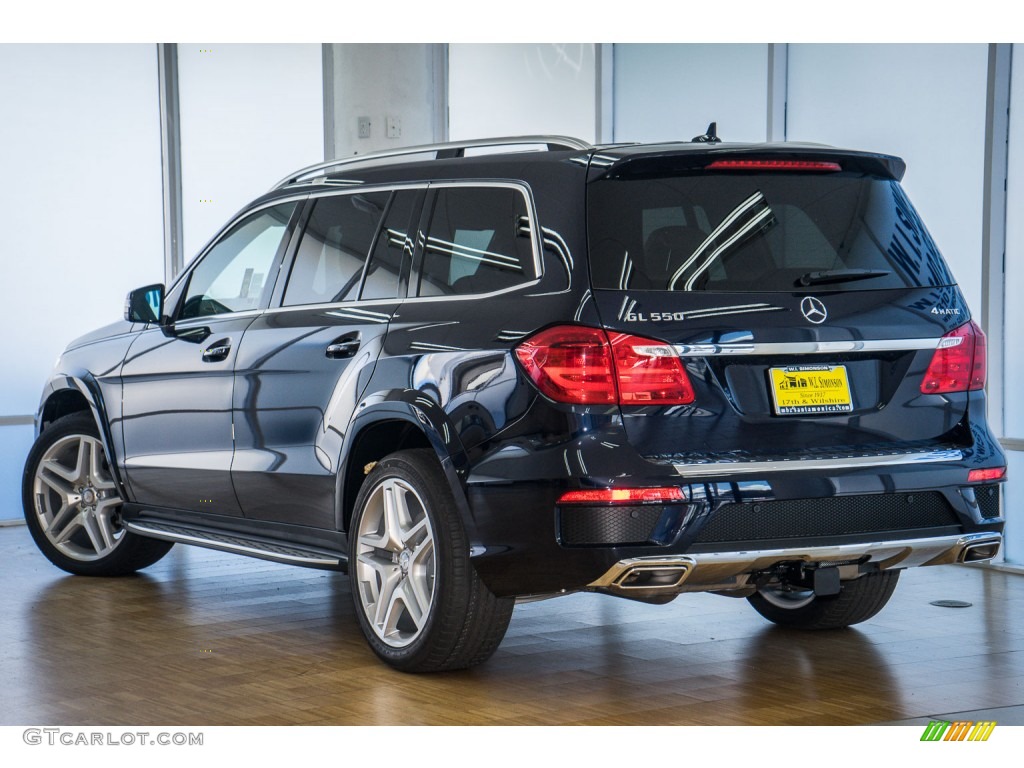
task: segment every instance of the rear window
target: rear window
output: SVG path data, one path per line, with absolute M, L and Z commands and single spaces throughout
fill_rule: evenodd
M 589 186 L 588 223 L 593 287 L 606 289 L 745 292 L 766 291 L 784 292 L 882 289 L 952 285 L 953 278 L 924 226 L 898 182 L 855 174 L 705 173 L 658 178 L 600 180 Z

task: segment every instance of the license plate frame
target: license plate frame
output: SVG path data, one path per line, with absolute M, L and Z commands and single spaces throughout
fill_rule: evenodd
M 852 412 L 853 402 L 846 365 L 816 365 L 772 366 L 768 371 L 769 385 L 776 416 L 840 415 Z

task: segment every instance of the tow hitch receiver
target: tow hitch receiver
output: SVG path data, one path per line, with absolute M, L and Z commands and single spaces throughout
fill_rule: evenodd
M 813 588 L 816 596 L 828 596 L 837 595 L 841 592 L 840 579 L 840 572 L 838 567 L 832 566 L 833 567 L 818 568 L 813 570 Z

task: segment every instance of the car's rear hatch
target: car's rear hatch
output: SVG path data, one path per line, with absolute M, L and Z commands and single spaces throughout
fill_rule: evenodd
M 640 402 L 622 407 L 628 438 L 644 455 L 681 465 L 829 457 L 866 457 L 940 451 L 968 438 L 964 426 L 975 346 L 983 342 L 969 330 L 941 340 L 970 321 L 968 309 L 932 239 L 898 183 L 904 166 L 897 158 L 808 147 L 779 151 L 753 147 L 742 150 L 674 151 L 622 156 L 593 171 L 588 188 L 588 229 L 592 288 L 599 316 L 610 337 L 620 333 L 669 344 L 680 357 L 693 389 L 693 402 L 646 407 Z M 936 384 L 935 355 L 939 348 L 969 355 L 940 360 L 955 381 Z

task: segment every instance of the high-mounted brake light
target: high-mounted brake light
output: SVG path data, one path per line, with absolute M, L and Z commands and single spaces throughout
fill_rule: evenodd
M 743 159 L 721 159 L 712 162 L 706 166 L 706 170 L 758 170 L 835 172 L 843 170 L 841 165 L 835 162 L 802 160 L 765 160 Z
M 526 340 L 515 349 L 515 354 L 528 376 L 543 394 L 558 402 L 583 405 L 675 405 L 692 403 L 695 398 L 693 387 L 674 349 L 664 342 L 623 333 L 608 333 L 601 329 L 582 326 L 556 326 L 544 330 Z
M 677 502 L 685 502 L 685 497 L 679 487 L 662 487 L 658 488 L 634 488 L 590 489 L 569 491 L 563 494 L 558 500 L 557 504 L 591 504 L 596 503 L 631 504 Z
M 998 467 L 994 468 L 980 469 L 970 470 L 968 477 L 968 482 L 980 482 L 998 480 L 1005 478 L 1006 471 L 1006 467 Z
M 935 351 L 920 387 L 922 394 L 940 394 L 981 390 L 985 386 L 987 370 L 987 347 L 985 335 L 979 326 L 972 321 L 944 335 Z

